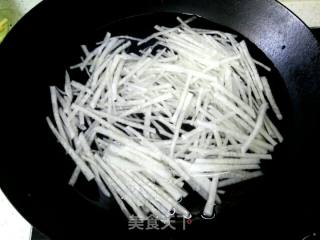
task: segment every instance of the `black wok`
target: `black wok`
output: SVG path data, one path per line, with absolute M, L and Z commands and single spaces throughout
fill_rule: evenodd
M 13 29 L 0 47 L 1 92 L 2 114 L 1 122 L 2 152 L 0 171 L 0 186 L 14 206 L 30 223 L 53 239 L 104 239 L 129 236 L 129 238 L 144 237 L 187 238 L 193 236 L 201 238 L 224 239 L 300 239 L 309 234 L 318 230 L 319 205 L 317 168 L 319 143 L 320 81 L 320 51 L 319 44 L 305 25 L 287 9 L 273 0 L 175 0 L 103 1 L 93 0 L 84 2 L 73 0 L 66 1 L 48 0 L 40 4 L 23 18 Z M 151 33 L 153 24 L 175 25 L 175 16 L 182 14 L 197 14 L 201 19 L 194 23 L 199 26 L 218 29 L 236 33 L 249 42 L 252 55 L 274 68 L 269 77 L 273 90 L 285 117 L 283 123 L 277 123 L 285 138 L 284 143 L 278 146 L 273 155 L 274 160 L 263 167 L 265 177 L 231 187 L 217 211 L 217 217 L 212 220 L 204 220 L 195 214 L 190 224 L 184 229 L 161 231 L 129 231 L 127 221 L 123 216 L 115 202 L 101 197 L 94 183 L 86 183 L 82 178 L 75 189 L 67 185 L 74 166 L 48 129 L 45 118 L 51 112 L 48 85 L 63 86 L 65 69 L 70 65 L 79 61 L 79 44 L 98 42 L 106 31 L 110 31 L 114 34 L 128 34 L 142 36 Z M 197 196 L 186 199 L 186 203 L 196 213 L 202 208 L 197 205 Z

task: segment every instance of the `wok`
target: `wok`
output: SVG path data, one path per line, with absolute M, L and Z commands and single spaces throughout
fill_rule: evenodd
M 320 213 L 318 191 L 317 163 L 320 159 L 318 154 L 320 98 L 320 51 L 319 44 L 305 25 L 285 7 L 273 0 L 178 0 L 100 1 L 96 0 L 82 1 L 71 0 L 67 1 L 47 0 L 38 5 L 17 24 L 0 47 L 2 117 L 1 121 L 2 153 L 0 169 L 0 186 L 14 206 L 30 223 L 53 239 L 105 239 L 117 237 L 163 238 L 176 239 L 192 237 L 206 237 L 214 239 L 301 239 L 308 234 L 318 230 L 316 220 Z M 106 199 L 101 196 L 93 183 L 87 183 L 81 178 L 75 189 L 67 185 L 74 166 L 48 129 L 45 118 L 51 111 L 48 85 L 56 85 L 61 87 L 64 82 L 65 69 L 79 60 L 80 53 L 79 46 L 84 43 L 91 45 L 100 40 L 107 30 L 115 34 L 125 34 L 144 36 L 151 33 L 154 24 L 172 26 L 176 24 L 175 17 L 180 14 L 183 18 L 187 15 L 197 15 L 200 19 L 193 23 L 198 26 L 217 29 L 237 33 L 240 38 L 248 41 L 253 56 L 274 68 L 268 76 L 276 98 L 284 115 L 284 121 L 277 123 L 286 140 L 275 149 L 272 162 L 262 166 L 265 173 L 264 177 L 231 187 L 224 198 L 221 207 L 217 208 L 216 218 L 212 220 L 204 220 L 196 214 L 204 205 L 199 206 L 198 196 L 192 196 L 184 202 L 195 214 L 185 229 L 149 231 L 128 231 L 128 222 L 123 216 L 113 199 Z

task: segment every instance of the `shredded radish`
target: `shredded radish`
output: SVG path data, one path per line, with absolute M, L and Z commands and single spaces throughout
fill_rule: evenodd
M 236 36 L 218 31 L 195 28 L 186 25 L 196 18 L 192 17 L 184 22 L 179 18 L 180 25 L 170 28 L 155 25 L 157 32 L 143 39 L 127 36 L 118 36 L 112 37 L 110 33 L 91 52 L 85 44 L 81 46 L 85 56 L 80 64 L 72 66 L 86 72 L 89 76 L 85 85 L 72 79 L 66 71 L 64 91 L 50 87 L 54 124 L 47 118 L 51 130 L 75 163 L 76 167 L 69 182 L 71 186 L 75 185 L 80 173 L 84 174 L 88 181 L 95 180 L 102 193 L 108 197 L 113 196 L 127 219 L 133 215 L 145 221 L 150 213 L 159 218 L 163 223 L 167 223 L 174 212 L 190 219 L 191 213 L 181 204 L 180 199 L 188 197 L 188 193 L 183 187 L 185 182 L 206 201 L 203 212 L 204 217 L 212 217 L 215 204 L 221 204 L 220 194 L 225 194 L 224 187 L 261 176 L 260 161 L 272 159 L 271 153 L 278 142 L 283 142 L 283 137 L 269 117 L 267 110 L 269 106 L 280 121 L 283 117 L 273 96 L 267 78 L 259 76 L 257 65 L 270 72 L 270 68 L 252 58 L 245 43 L 236 41 Z M 134 43 L 140 47 L 139 51 L 130 53 L 129 48 Z M 152 46 L 148 45 L 150 40 L 155 42 Z
M 215 200 L 217 195 L 216 195 L 218 184 L 219 177 L 213 177 L 210 185 L 209 196 L 203 212 L 203 215 L 206 217 L 211 217 L 213 214 Z

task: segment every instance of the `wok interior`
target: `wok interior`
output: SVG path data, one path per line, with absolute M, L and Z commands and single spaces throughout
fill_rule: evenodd
M 267 189 L 274 184 L 277 172 L 277 165 L 282 164 L 288 151 L 288 146 L 286 143 L 286 137 L 290 131 L 291 119 L 291 108 L 288 94 L 285 84 L 278 71 L 262 51 L 255 46 L 252 42 L 231 29 L 225 27 L 214 23 L 199 17 L 189 25 L 200 28 L 217 30 L 232 33 L 238 36 L 237 40 L 245 40 L 247 44 L 252 57 L 270 67 L 273 71 L 269 72 L 258 66 L 259 74 L 268 78 L 273 93 L 281 111 L 284 117 L 283 121 L 278 121 L 272 112 L 268 111 L 270 117 L 284 137 L 285 141 L 277 146 L 272 154 L 274 160 L 260 163 L 265 176 L 228 187 L 226 194 L 222 195 L 222 204 L 216 207 L 217 218 L 227 218 L 235 213 L 241 214 L 243 212 L 255 211 L 268 200 Z M 82 42 L 78 44 L 74 44 L 67 55 L 65 66 L 68 67 L 76 64 L 80 62 L 80 56 L 84 56 L 79 44 L 86 44 L 89 50 L 93 50 L 97 46 L 96 43 L 102 40 L 107 32 L 111 32 L 112 36 L 122 35 L 126 35 L 143 38 L 155 32 L 154 27 L 156 25 L 171 27 L 178 25 L 177 16 L 179 16 L 183 19 L 188 19 L 189 15 L 173 13 L 153 13 L 155 14 L 142 15 L 125 18 L 104 26 L 95 31 Z M 94 181 L 87 182 L 82 174 L 74 188 L 80 197 L 85 198 L 90 204 L 94 204 L 100 207 L 102 211 L 107 211 L 114 207 L 115 203 L 113 199 L 106 198 L 99 190 Z M 205 202 L 197 193 L 193 192 L 186 186 L 189 193 L 188 198 L 184 199 L 182 204 L 190 210 L 193 216 L 193 220 L 202 220 L 201 215 Z M 71 79 L 82 82 L 86 80 L 87 74 L 78 70 L 69 71 Z M 70 159 L 64 159 L 66 167 L 64 174 L 70 174 L 63 179 L 65 179 L 71 176 L 74 166 Z M 128 51 L 136 51 L 139 50 L 134 44 Z M 56 84 L 59 88 L 63 86 L 64 81 L 62 80 Z

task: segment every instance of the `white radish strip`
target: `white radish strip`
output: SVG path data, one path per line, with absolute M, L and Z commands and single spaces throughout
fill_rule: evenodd
M 221 147 L 222 145 L 222 140 L 220 135 L 217 129 L 212 129 L 214 137 L 214 138 L 216 141 L 217 147 Z M 216 119 L 207 112 L 205 111 L 201 108 L 200 107 L 200 112 L 206 117 L 212 121 L 216 123 Z
M 248 50 L 246 43 L 243 41 L 241 41 L 240 44 L 241 49 L 243 52 L 245 56 L 245 58 L 251 70 L 253 76 L 252 76 L 255 81 L 256 86 L 257 86 L 260 91 L 263 90 L 263 86 L 260 79 L 258 72 L 252 59 Z
M 123 191 L 117 184 L 105 171 L 103 167 L 102 167 L 100 161 L 98 161 L 100 164 L 99 163 L 100 168 L 98 168 L 99 172 L 106 183 L 108 187 L 113 194 L 113 196 L 117 196 L 119 193 L 120 199 L 117 200 L 119 200 L 124 199 L 132 209 L 135 213 L 138 218 L 142 220 L 145 220 L 146 218 L 145 214 L 142 211 L 136 204 L 134 199 L 126 192 Z M 121 206 L 122 211 L 128 214 L 129 212 L 126 208 L 124 204 L 119 204 L 120 208 Z M 110 189 L 115 189 L 113 190 Z M 118 193 L 116 194 L 113 193 Z
M 245 176 L 248 174 L 250 174 L 251 173 L 245 170 L 235 170 L 233 171 L 213 172 L 206 173 L 204 172 L 200 173 L 197 172 L 192 174 L 193 177 L 198 178 L 209 179 L 207 178 L 219 177 L 219 180 L 223 180 L 233 178 L 240 178 Z
M 208 132 L 207 137 L 205 141 L 204 146 L 206 148 L 210 148 L 208 147 L 212 144 L 214 144 L 213 137 L 213 133 L 209 133 Z M 228 140 L 226 137 L 223 144 L 225 146 L 227 144 Z
M 236 113 L 232 112 L 228 113 L 225 114 L 225 115 L 221 117 L 216 119 L 215 122 L 217 124 L 222 123 L 220 122 L 224 122 L 229 119 L 232 118 L 236 117 Z
M 123 158 L 112 155 L 108 152 L 106 152 L 107 154 L 106 161 L 111 165 L 116 166 L 116 167 L 125 169 L 125 170 L 130 172 L 132 171 L 139 172 L 137 171 L 142 171 L 145 169 L 140 166 Z
M 239 170 L 253 170 L 260 169 L 260 166 L 257 164 L 244 164 L 238 165 L 220 164 L 192 164 L 191 168 L 190 169 L 191 172 L 221 172 Z
M 192 188 L 195 191 L 202 197 L 206 200 L 208 199 L 209 189 L 209 179 L 205 178 L 196 178 L 192 176 L 193 177 L 189 177 L 188 181 L 187 181 L 188 183 Z M 190 176 L 194 174 L 195 173 L 191 172 L 191 168 L 192 164 L 183 160 L 178 160 L 179 163 L 183 168 Z
M 157 182 L 162 186 L 167 193 L 171 195 L 171 197 L 177 201 L 182 198 L 186 197 L 188 194 L 187 192 L 177 187 L 176 185 L 172 184 L 168 181 L 160 177 L 158 179 L 157 177 Z
M 187 80 L 181 96 L 179 100 L 179 102 L 176 110 L 174 114 L 171 119 L 172 122 L 175 123 L 176 123 L 179 116 L 182 110 L 187 96 L 190 83 L 191 79 L 191 78 L 190 74 L 187 78 Z
M 272 122 L 268 117 L 266 117 L 266 121 L 269 126 L 272 130 L 275 135 L 278 139 L 280 143 L 283 142 L 283 138 L 281 134 L 274 124 Z
M 119 62 L 120 59 L 117 55 L 112 62 L 110 66 L 106 72 L 102 81 L 100 81 L 98 86 L 89 104 L 91 108 L 95 108 L 98 101 L 103 91 L 110 82 L 111 76 L 113 75 L 116 68 Z M 107 88 L 110 89 L 111 91 L 111 88 Z
M 204 129 L 198 128 L 197 128 L 193 129 L 193 130 L 186 133 L 181 136 L 182 141 L 183 140 L 187 140 L 192 138 L 196 135 L 204 131 L 202 130 Z
M 158 32 L 151 35 L 138 43 L 138 47 L 139 46 L 153 39 L 158 39 L 159 36 L 163 35 L 167 35 L 174 32 L 179 30 L 178 26 L 173 28 L 169 28 L 161 27 L 157 25 L 154 27 L 157 31 L 158 29 Z M 191 18 L 185 21 L 184 20 L 184 24 L 186 24 L 193 21 L 195 18 L 196 17 L 191 17 Z
M 93 59 L 99 50 L 99 48 L 96 49 L 90 53 L 86 57 L 82 62 L 82 63 L 77 64 L 70 67 L 71 71 L 72 70 L 76 68 L 80 68 L 82 70 L 85 68 L 92 59 L 92 57 Z
M 137 136 L 150 148 L 150 151 L 147 151 L 149 150 L 138 148 L 143 152 L 152 157 L 161 160 L 159 161 L 163 161 L 166 163 L 173 169 L 183 178 L 187 181 L 188 181 L 189 177 L 183 170 L 175 160 L 169 157 L 167 157 L 164 153 L 159 150 L 157 146 L 150 142 L 140 134 L 138 134 L 138 132 L 131 129 L 135 134 Z M 136 145 L 135 149 L 138 149 Z
M 218 122 L 218 120 L 217 120 L 214 122 L 215 124 L 220 126 L 224 126 L 224 127 L 242 134 L 244 133 L 235 123 L 234 125 L 234 120 L 237 119 L 241 119 L 244 123 L 244 124 L 248 125 L 246 122 L 239 117 L 235 115 L 234 117 L 233 115 L 233 119 L 227 119 L 223 122 Z M 214 118 L 219 119 L 223 118 L 224 116 L 223 114 L 214 107 L 210 105 L 208 107 L 208 112 L 210 112 L 211 116 L 212 114 Z M 249 130 L 248 132 L 250 132 Z M 250 127 L 249 128 L 250 130 Z
M 157 130 L 158 130 L 160 134 L 170 139 L 173 137 L 173 134 L 165 130 L 162 126 L 157 123 L 157 121 L 153 120 L 151 120 L 151 122 Z
M 253 60 L 254 63 L 259 66 L 263 68 L 267 71 L 270 72 L 271 70 L 271 68 L 260 62 L 256 60 Z
M 132 149 L 130 149 L 123 147 L 118 147 L 114 145 L 109 145 L 108 150 L 114 154 L 120 156 L 129 160 L 136 163 L 141 166 L 145 168 L 144 169 L 149 171 L 154 172 L 167 179 L 171 177 L 170 173 L 167 171 L 165 166 L 157 161 Z
M 241 76 L 245 82 L 248 88 L 248 92 L 249 100 L 252 92 L 254 98 L 259 99 L 262 97 L 261 90 L 259 91 L 255 83 L 254 75 L 247 60 L 242 48 L 240 46 L 239 48 L 242 55 L 241 61 L 240 61 L 242 66 L 244 69 L 243 74 L 242 72 Z M 240 71 L 238 71 L 239 69 L 237 68 L 238 73 L 240 74 Z M 250 105 L 250 100 L 249 103 Z M 252 106 L 251 104 L 250 106 Z
M 94 57 L 99 56 L 101 56 L 102 51 L 105 51 L 107 48 L 109 52 L 111 46 L 113 46 L 117 40 L 118 39 L 110 39 L 110 33 L 107 33 L 106 37 L 105 38 L 104 43 L 89 54 L 86 58 L 81 64 L 80 67 L 82 71 L 86 65 L 87 66 L 91 61 L 92 61 Z M 91 73 L 93 69 L 90 69 L 90 71 Z M 95 66 L 95 64 L 92 65 Z
M 62 125 L 61 119 L 59 113 L 58 105 L 57 100 L 57 91 L 55 87 L 51 86 L 50 89 L 51 100 L 53 113 L 55 122 L 56 123 L 59 134 L 60 135 L 66 140 L 67 140 L 67 137 Z
M 219 133 L 216 129 L 213 129 L 213 132 L 214 138 L 216 141 L 217 147 L 221 147 L 222 145 L 222 140 Z
M 106 61 L 101 64 L 102 65 L 98 65 L 99 67 L 93 72 L 92 77 L 92 81 L 91 83 L 92 89 L 95 89 L 96 87 L 100 76 L 106 68 L 110 63 L 109 61 Z M 131 42 L 126 42 L 115 50 L 112 54 L 114 56 L 123 51 L 130 46 L 131 46 Z M 113 59 L 111 57 L 111 55 L 109 59 Z
M 162 221 L 166 222 L 167 220 L 170 216 L 170 211 L 171 209 L 166 208 L 159 202 L 159 198 L 157 197 L 155 198 L 153 194 L 150 194 L 150 190 L 152 192 L 144 183 L 141 183 L 139 179 L 138 179 L 134 176 L 130 174 L 123 172 L 129 179 L 130 177 L 130 182 L 132 182 L 137 190 L 146 200 L 144 203 L 146 208 L 147 208 L 147 211 L 151 211 L 153 215 L 157 217 Z
M 86 130 L 85 121 L 84 114 L 81 112 L 79 112 L 79 126 L 78 124 L 79 130 L 80 128 L 83 132 L 84 131 Z
M 98 122 L 95 121 L 93 122 L 89 125 L 89 128 L 85 131 L 84 135 L 87 140 L 89 145 L 91 146 L 91 145 L 96 138 L 97 140 L 96 135 L 96 133 L 95 128 L 99 125 Z
M 80 46 L 83 51 L 86 57 L 87 56 L 90 54 L 90 53 L 86 45 L 82 45 Z
M 240 117 L 247 122 L 254 125 L 254 123 L 251 117 L 249 116 L 243 111 L 235 105 L 232 103 L 226 98 L 220 94 L 219 93 L 215 93 L 213 97 L 223 105 L 230 109 L 232 111 L 239 115 L 239 117 Z
M 66 141 L 59 133 L 55 128 L 52 123 L 50 119 L 47 117 L 46 119 L 49 126 L 51 130 L 55 136 L 70 156 L 81 170 L 83 174 L 84 174 L 88 181 L 90 181 L 94 178 L 94 174 L 92 172 L 82 159 L 78 156 L 72 148 Z
M 149 88 L 148 87 L 148 91 L 156 91 L 154 92 L 161 90 L 167 90 L 172 88 L 173 87 L 169 84 L 164 83 L 164 84 L 153 86 Z
M 88 88 L 80 83 L 75 81 L 71 81 L 71 87 L 84 93 L 88 93 L 91 94 L 93 93 L 91 89 Z
M 113 126 L 108 122 L 104 120 L 100 117 L 93 113 L 93 112 L 82 107 L 77 105 L 73 105 L 74 111 L 80 111 L 92 118 L 100 124 L 105 127 L 114 131 L 118 133 L 121 133 L 121 131 L 120 131 Z
M 215 202 L 215 203 L 219 205 L 223 202 L 222 201 L 218 193 L 216 193 Z
M 120 86 L 124 84 L 131 78 L 139 71 L 149 64 L 151 61 L 151 59 L 150 58 L 146 58 L 143 60 L 139 60 L 140 64 L 137 64 L 135 68 L 136 69 L 133 69 L 123 78 L 119 81 L 119 84 Z
M 157 159 L 161 157 L 161 155 L 160 154 L 149 149 L 137 143 L 129 138 L 128 138 L 123 135 L 113 131 L 101 127 L 97 127 L 96 130 L 97 132 L 110 138 L 115 140 L 120 143 L 131 148 L 134 148 L 135 151 L 138 151 L 147 155 L 153 157 Z
M 239 140 L 243 142 L 247 140 L 249 136 L 243 134 L 239 134 L 239 133 L 228 129 L 220 126 L 217 126 L 213 123 L 209 122 L 205 122 L 197 121 L 196 125 L 200 127 L 206 128 L 212 130 L 212 131 L 217 130 L 225 134 L 228 134 Z M 273 146 L 260 140 L 255 139 L 251 141 L 253 142 L 251 143 L 255 144 L 260 147 L 269 150 L 273 151 Z
M 148 180 L 143 175 L 137 174 L 131 174 L 132 178 L 141 186 L 144 186 L 143 189 L 147 194 L 148 198 L 149 201 L 161 212 L 160 217 L 162 214 L 168 218 L 169 218 L 170 214 L 171 209 L 172 211 L 173 205 L 168 202 L 167 198 L 163 198 L 153 183 Z M 155 211 L 152 208 L 151 211 Z M 159 214 L 155 215 L 159 217 Z
M 212 87 L 215 89 L 220 90 L 222 94 L 223 94 L 229 98 L 233 101 L 241 108 L 247 112 L 253 119 L 254 117 L 255 119 L 256 115 L 253 109 L 243 101 L 232 93 L 231 91 L 221 87 L 220 85 L 216 84 L 212 84 Z
M 158 195 L 158 197 L 160 197 L 162 201 L 167 202 L 173 206 L 173 208 L 175 208 L 177 213 L 179 213 L 183 216 L 185 217 L 190 215 L 189 211 L 187 210 L 173 199 L 158 187 L 151 183 L 147 178 L 140 174 L 135 174 L 135 175 L 147 185 L 151 187 Z
M 59 90 L 56 89 L 57 103 L 59 106 L 59 103 L 62 109 L 69 108 L 70 104 L 70 102 L 63 92 Z M 63 97 L 64 96 L 66 97 Z
M 231 164 L 229 165 L 234 165 L 251 164 L 259 164 L 261 160 L 257 159 L 253 159 L 237 158 L 213 158 L 211 159 L 207 158 L 205 159 L 196 159 L 195 163 L 198 164 L 209 164 L 220 165 L 218 164 L 226 165 Z
M 119 35 L 121 36 L 116 36 L 116 38 L 123 39 L 131 40 L 135 41 L 139 41 L 143 40 L 140 38 L 124 35 Z
M 169 99 L 172 98 L 172 94 L 170 92 L 169 94 L 165 94 L 154 99 L 146 103 L 139 106 L 137 106 L 131 109 L 120 114 L 120 117 L 124 117 L 132 114 L 135 113 L 139 112 L 143 109 L 156 103 L 158 103 Z
M 142 144 L 146 146 L 147 147 L 148 147 L 154 151 L 159 152 L 157 153 L 161 153 L 157 147 L 152 143 L 148 141 L 146 137 L 145 137 L 137 131 L 134 129 L 128 126 L 127 125 L 126 129 L 140 140 L 140 144 Z
M 176 129 L 174 133 L 174 138 L 173 136 L 172 144 L 170 150 L 170 155 L 171 159 L 173 157 L 176 143 L 179 136 L 180 129 L 182 124 L 182 122 L 184 118 L 185 113 L 193 97 L 194 96 L 190 93 L 187 94 L 187 95 L 184 103 L 178 120 L 176 125 Z
M 100 75 L 101 71 L 98 68 L 102 69 L 107 66 L 104 64 L 108 61 L 110 56 L 113 55 L 113 56 L 121 52 L 129 46 L 131 45 L 131 41 L 125 41 L 124 39 L 120 39 L 113 37 L 112 39 L 111 37 L 109 42 L 105 44 L 102 50 L 99 54 L 96 54 L 96 56 L 92 63 L 92 64 L 89 70 L 93 73 L 98 72 Z
M 143 195 L 141 194 L 140 189 L 130 177 L 129 175 L 125 173 L 120 169 L 113 166 L 110 166 L 110 167 L 119 178 L 122 182 L 126 183 L 126 187 L 131 191 L 132 195 L 137 200 L 137 206 L 140 207 L 140 208 L 145 206 L 147 201 Z M 162 207 L 160 206 L 159 206 L 160 208 Z
M 204 109 L 200 107 L 199 111 L 202 115 L 203 113 L 203 116 L 207 118 L 211 121 L 215 123 L 216 123 L 216 118 L 212 116 L 209 112 L 205 111 Z
M 221 188 L 221 187 L 225 187 L 241 182 L 252 179 L 262 176 L 263 176 L 263 173 L 261 171 L 257 171 L 255 172 L 249 173 L 246 175 L 242 177 L 236 178 L 232 178 L 225 180 L 223 180 L 218 183 L 218 187 Z
M 105 112 L 100 111 L 92 110 L 92 114 L 93 113 L 103 118 L 107 118 L 109 122 L 114 121 L 130 126 L 135 128 L 145 130 L 152 133 L 156 133 L 156 131 L 150 127 L 149 126 L 147 127 L 141 124 L 136 123 L 125 119 L 123 118 L 112 115 Z
M 149 67 L 153 65 L 153 63 L 157 62 L 164 53 L 167 50 L 165 49 L 161 49 L 163 50 L 159 50 L 157 54 L 155 56 L 150 59 L 152 60 L 148 62 L 139 69 L 134 76 L 137 77 L 141 76 L 146 70 L 148 70 Z
M 115 103 L 115 106 L 124 107 L 130 107 L 142 104 L 146 102 L 146 100 L 145 99 L 142 99 L 138 100 L 134 100 L 130 101 L 120 102 Z
M 184 146 L 183 144 L 182 146 L 176 145 L 177 151 L 178 152 L 176 152 L 174 157 L 177 158 L 186 158 L 186 154 L 185 153 L 189 151 L 189 148 L 195 143 L 192 141 L 187 142 Z
M 148 109 L 147 107 L 145 114 L 144 119 L 145 117 L 144 122 L 144 127 L 143 132 L 144 136 L 148 138 L 150 136 L 149 133 L 148 128 L 150 128 L 151 119 L 151 115 L 152 109 L 150 106 Z
M 72 99 L 72 94 L 73 96 L 72 92 L 71 83 L 70 76 L 68 72 L 69 71 L 66 71 L 65 76 L 65 82 L 64 89 L 66 94 L 70 101 L 71 103 Z
M 167 31 L 158 32 L 151 35 L 139 42 L 138 43 L 137 45 L 139 46 L 147 42 L 148 42 L 153 39 L 157 37 L 166 34 L 164 33 L 169 33 L 174 31 L 177 29 L 173 28 L 170 28 L 172 29 L 168 29 Z
M 135 161 L 145 168 L 145 170 L 159 174 L 162 177 L 166 179 L 170 179 L 171 177 L 171 175 L 167 169 L 167 167 L 159 162 L 154 160 L 154 159 L 147 156 L 142 153 L 136 151 L 132 149 L 127 149 L 129 148 L 125 147 L 121 149 L 124 151 L 128 159 Z
M 81 132 L 78 137 L 79 144 L 80 144 L 83 150 L 84 154 L 88 157 L 92 159 L 94 159 L 94 154 L 93 154 L 89 145 L 85 137 L 84 138 L 84 134 Z
M 112 195 L 115 199 L 121 210 L 127 218 L 128 219 L 130 219 L 131 215 L 129 211 L 116 191 L 110 182 L 110 178 L 99 168 L 99 172 L 101 175 L 103 180 L 108 186 L 109 189 L 112 194 Z
M 177 178 L 173 180 L 173 184 L 181 188 L 184 186 L 184 179 L 182 178 Z
M 92 164 L 91 163 L 91 168 L 93 171 L 95 175 L 95 180 L 99 188 L 103 194 L 107 197 L 111 197 L 111 195 L 107 188 L 105 186 L 101 178 L 97 167 Z
M 239 90 L 240 97 L 243 101 L 244 102 L 249 105 L 248 97 L 243 84 L 241 81 L 241 79 L 234 71 L 232 75 L 233 77 L 233 81 L 235 86 L 236 85 L 238 90 Z
M 165 214 L 169 214 L 170 210 L 172 209 L 174 205 L 169 202 L 167 198 L 164 198 L 162 194 L 161 195 L 161 190 L 150 181 L 144 176 L 142 174 L 136 173 L 131 173 L 132 178 L 139 183 L 140 186 L 143 186 L 143 188 L 151 197 L 152 198 L 156 200 L 159 204 L 156 204 L 156 206 L 158 206 L 162 205 L 166 210 L 167 211 L 161 211 Z M 154 201 L 150 199 L 150 203 Z
M 265 138 L 272 146 L 276 146 L 277 144 L 277 143 L 272 137 L 263 127 L 263 125 L 260 130 L 259 134 L 261 134 L 261 136 Z M 266 114 L 265 117 L 267 116 Z
M 192 119 L 192 122 L 194 122 L 200 110 L 201 105 L 202 101 L 202 98 L 204 93 L 204 89 L 201 87 L 199 92 L 198 95 L 197 101 L 196 104 L 196 110 L 194 115 Z
M 108 43 L 111 36 L 111 33 L 109 32 L 107 32 L 103 40 L 99 42 L 96 43 L 96 45 L 101 46 L 103 46 L 107 44 Z M 100 46 L 99 48 L 100 52 L 99 50 L 96 55 L 100 55 L 103 49 L 100 49 Z
M 206 191 L 207 196 L 206 200 L 207 199 L 209 195 L 210 185 L 211 183 L 208 177 L 195 177 L 195 174 L 194 173 L 190 171 L 190 172 L 196 180 Z M 218 174 L 215 176 L 219 176 Z
M 132 200 L 137 207 L 138 211 L 141 211 L 141 215 L 142 219 L 145 219 L 145 217 L 141 210 L 139 209 L 143 204 L 141 201 L 132 190 L 128 188 L 126 184 L 124 184 L 114 170 L 109 166 L 97 155 L 95 155 L 95 157 L 98 163 L 101 167 L 110 177 L 125 194 Z
M 259 133 L 261 128 L 262 127 L 265 115 L 268 108 L 268 104 L 266 103 L 265 103 L 261 105 L 255 127 L 254 128 L 249 137 L 243 145 L 241 149 L 242 154 L 243 153 L 247 152 L 248 149 L 253 140 L 254 140 Z
M 154 107 L 154 114 L 158 117 L 164 119 L 161 115 L 159 114 L 164 115 L 170 118 L 172 117 L 172 113 L 168 110 L 167 106 L 166 108 L 164 102 L 160 102 L 162 103 L 158 103 L 154 104 L 153 109 Z M 172 124 L 167 121 L 168 123 L 172 125 Z
M 74 171 L 70 179 L 68 184 L 71 186 L 74 186 L 77 181 L 78 178 L 81 172 L 81 169 L 77 166 Z
M 214 150 L 208 149 L 202 149 L 191 147 L 190 150 L 197 153 L 201 153 L 208 156 L 218 155 L 220 156 L 238 158 L 243 158 L 258 159 L 262 159 L 271 160 L 272 158 L 271 154 L 263 154 L 247 153 L 229 152 L 225 150 L 221 149 L 223 150 L 216 149 L 218 150 L 212 149 Z
M 112 100 L 115 101 L 117 100 L 118 96 L 118 82 L 120 78 L 121 74 L 122 71 L 125 63 L 124 61 L 120 61 L 118 65 L 116 70 L 115 71 L 112 83 L 112 88 L 111 86 L 112 90 L 111 89 L 112 93 Z M 105 100 L 102 100 L 102 102 L 105 102 Z
M 270 104 L 272 109 L 279 120 L 282 120 L 283 118 L 283 117 L 279 109 L 279 108 L 276 103 L 272 93 L 271 90 L 270 85 L 269 87 L 268 81 L 266 77 L 261 77 L 261 79 L 264 89 L 264 91 L 268 100 Z
M 246 131 L 246 132 L 250 133 L 252 132 L 255 125 L 253 126 L 251 126 L 243 120 L 237 116 L 234 116 L 235 123 L 239 124 L 239 126 L 243 127 Z M 277 144 L 275 140 L 262 128 L 260 130 L 260 134 L 273 146 L 275 146 Z
M 188 183 L 194 191 L 198 193 L 204 200 L 207 200 L 209 195 L 209 188 L 208 188 L 197 178 L 193 177 L 192 176 L 188 182 Z
M 62 121 L 65 131 L 67 136 L 70 141 L 74 139 L 75 138 L 77 134 L 77 130 L 75 129 L 74 128 L 70 122 L 67 118 L 67 117 L 62 109 L 60 109 L 59 112 L 60 117 Z
M 276 138 L 276 136 L 267 122 L 267 120 L 266 120 L 268 116 L 266 116 L 264 120 L 264 126 L 268 135 L 272 138 Z
M 203 214 L 204 216 L 211 217 L 213 214 L 214 205 L 216 200 L 217 189 L 218 183 L 219 178 L 218 177 L 214 177 L 210 185 L 209 196 L 204 209 Z

